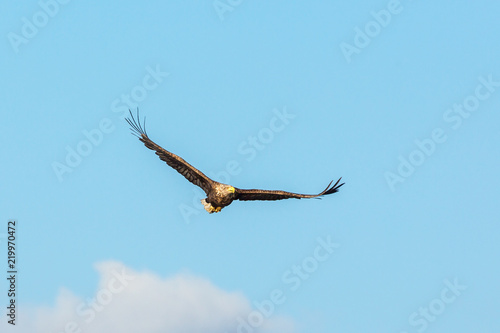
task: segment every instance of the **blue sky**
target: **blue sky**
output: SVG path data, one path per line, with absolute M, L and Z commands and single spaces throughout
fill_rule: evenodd
M 470 3 L 417 1 L 286 2 L 214 1 L 88 3 L 45 0 L 0 4 L 5 17 L 0 23 L 2 55 L 0 89 L 2 97 L 0 235 L 5 233 L 9 219 L 17 219 L 18 290 L 16 327 L 7 324 L 5 315 L 0 326 L 10 332 L 102 332 L 107 331 L 204 332 L 497 332 L 499 287 L 499 176 L 500 45 L 498 41 L 500 3 L 492 1 Z M 278 202 L 235 202 L 217 215 L 204 212 L 197 189 L 145 148 L 130 132 L 122 117 L 128 108 L 141 108 L 151 140 L 181 156 L 208 175 L 222 178 L 239 188 L 277 189 L 314 194 L 342 175 L 345 184 L 338 193 L 320 200 L 290 200 Z M 3 281 L 0 302 L 6 307 L 8 284 Z M 7 271 L 5 237 L 2 241 L 2 270 Z

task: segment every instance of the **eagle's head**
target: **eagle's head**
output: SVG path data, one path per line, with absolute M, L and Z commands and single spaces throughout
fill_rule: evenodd
M 222 190 L 226 196 L 228 196 L 232 198 L 235 196 L 236 190 L 233 186 L 224 184 L 223 183 Z

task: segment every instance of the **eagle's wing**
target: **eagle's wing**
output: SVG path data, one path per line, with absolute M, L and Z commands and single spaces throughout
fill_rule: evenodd
M 316 198 L 333 193 L 338 192 L 338 189 L 345 183 L 339 184 L 341 178 L 332 186 L 333 181 L 329 184 L 325 190 L 318 194 L 314 195 L 310 195 L 293 193 L 284 191 L 261 190 L 253 189 L 248 190 L 242 189 L 236 189 L 236 195 L 235 199 L 242 200 L 279 200 L 293 198 L 301 199 L 302 198 Z
M 188 180 L 194 184 L 200 187 L 208 194 L 211 188 L 213 181 L 196 168 L 191 165 L 179 156 L 168 151 L 158 145 L 148 138 L 145 128 L 145 118 L 142 126 L 139 117 L 139 113 L 137 110 L 137 118 L 136 120 L 129 110 L 131 118 L 126 118 L 126 120 L 129 124 L 134 135 L 136 135 L 139 139 L 148 148 L 155 151 L 161 160 L 165 161 L 169 166 L 173 168 L 181 174 Z

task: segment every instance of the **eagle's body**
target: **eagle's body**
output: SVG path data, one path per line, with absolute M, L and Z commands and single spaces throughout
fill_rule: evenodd
M 189 181 L 203 189 L 208 196 L 201 201 L 206 211 L 210 213 L 219 212 L 225 207 L 229 205 L 235 200 L 279 200 L 291 198 L 301 199 L 302 198 L 316 198 L 337 192 L 344 183 L 339 185 L 340 179 L 331 187 L 332 181 L 325 190 L 318 194 L 314 195 L 301 194 L 283 191 L 277 191 L 250 189 L 251 190 L 239 189 L 232 186 L 214 181 L 195 168 L 179 156 L 172 153 L 164 149 L 149 139 L 144 127 L 145 123 L 141 125 L 138 114 L 136 120 L 130 112 L 131 118 L 126 119 L 130 125 L 133 132 L 146 147 L 155 151 L 158 157 L 185 177 Z
M 236 189 L 233 186 L 216 182 L 212 183 L 212 190 L 208 194 L 206 199 L 201 200 L 201 201 L 206 211 L 210 213 L 219 212 L 225 207 L 232 203 L 235 198 Z

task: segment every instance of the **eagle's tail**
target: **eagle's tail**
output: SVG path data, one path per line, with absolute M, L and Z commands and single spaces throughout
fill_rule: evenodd
M 216 207 L 212 206 L 212 204 L 207 202 L 206 199 L 202 199 L 201 202 L 203 205 L 206 211 L 211 214 L 215 212 L 216 213 L 221 211 L 222 207 Z

